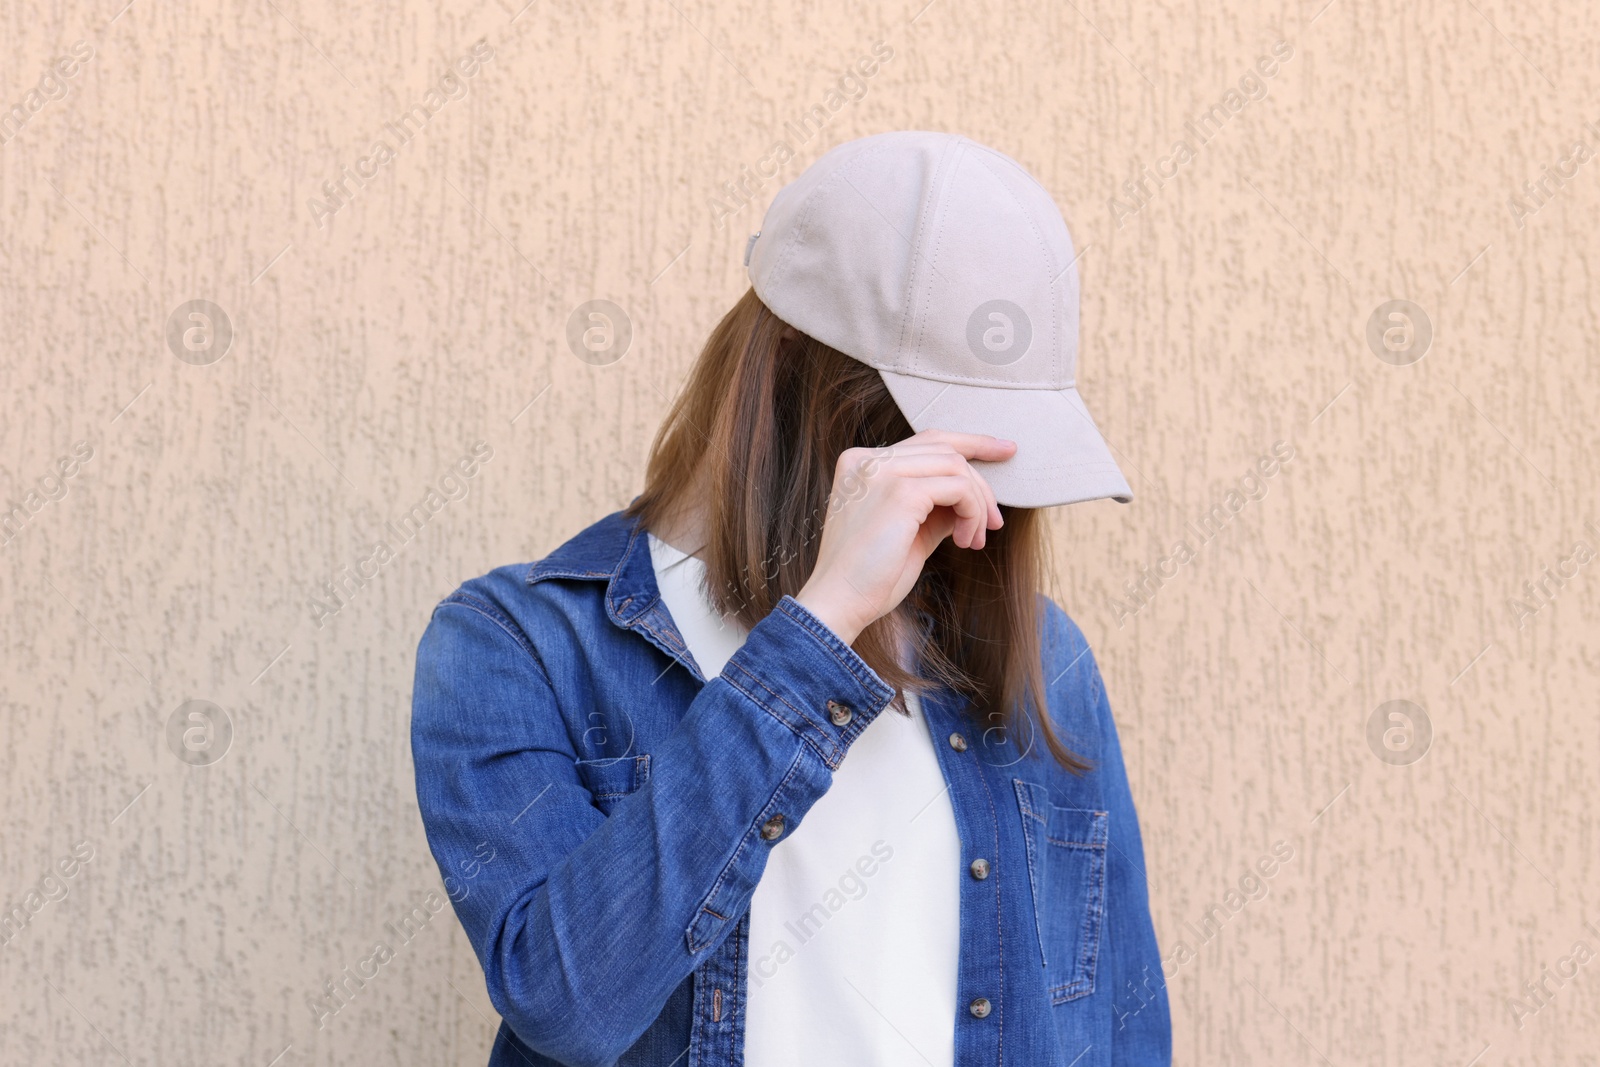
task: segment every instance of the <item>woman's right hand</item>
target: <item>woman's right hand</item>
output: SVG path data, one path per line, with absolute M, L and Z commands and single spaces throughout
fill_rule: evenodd
M 1016 443 L 990 436 L 929 429 L 886 448 L 848 450 L 839 455 L 815 569 L 795 599 L 849 644 L 872 622 L 892 611 L 911 590 L 928 556 L 947 535 L 960 547 L 982 550 L 988 530 L 1001 528 L 1003 521 L 991 488 L 969 461 L 1002 461 L 1014 455 Z

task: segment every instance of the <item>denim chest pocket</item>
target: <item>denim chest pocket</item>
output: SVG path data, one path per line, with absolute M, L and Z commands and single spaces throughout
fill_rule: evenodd
M 1093 993 L 1104 918 L 1108 812 L 1051 805 L 1046 787 L 1018 779 L 1014 781 L 1024 834 L 1037 933 L 1050 1003 L 1059 1004 Z
M 645 755 L 576 761 L 575 765 L 582 780 L 592 795 L 594 806 L 608 816 L 620 800 L 643 786 L 649 779 L 650 756 Z

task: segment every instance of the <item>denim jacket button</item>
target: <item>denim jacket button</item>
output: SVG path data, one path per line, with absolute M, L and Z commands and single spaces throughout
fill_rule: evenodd
M 969 1005 L 969 1010 L 972 1016 L 980 1019 L 989 1016 L 991 1009 L 990 1001 L 986 998 L 980 997 L 971 1001 Z
M 967 750 L 968 745 L 966 740 L 962 734 L 958 733 L 952 733 L 949 737 L 949 743 L 952 749 L 958 752 L 963 752 Z
M 853 710 L 847 705 L 830 699 L 826 705 L 830 720 L 836 727 L 843 727 L 849 724 L 853 717 Z
M 760 830 L 762 838 L 769 841 L 775 840 L 783 834 L 785 827 L 785 817 L 781 814 L 776 814 L 763 823 Z
M 988 876 L 990 872 L 990 864 L 986 859 L 978 858 L 973 861 L 970 865 L 970 872 L 973 878 L 980 880 L 985 880 Z

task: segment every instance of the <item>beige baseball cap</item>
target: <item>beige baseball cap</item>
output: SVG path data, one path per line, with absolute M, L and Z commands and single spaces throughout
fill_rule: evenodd
M 777 193 L 746 249 L 745 261 L 755 294 L 785 323 L 878 370 L 906 419 L 916 432 L 931 427 L 1009 438 L 1019 445 L 1011 460 L 975 463 L 1002 505 L 1042 507 L 1109 497 L 1127 503 L 1132 492 L 1075 386 L 1079 329 L 1079 278 L 1073 241 L 1050 193 L 1012 158 L 956 134 L 897 130 L 849 141 L 828 151 Z

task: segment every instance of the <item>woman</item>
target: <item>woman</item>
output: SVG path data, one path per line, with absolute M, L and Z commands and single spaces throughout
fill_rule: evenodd
M 901 131 L 834 148 L 777 196 L 746 255 L 753 287 L 717 326 L 653 445 L 643 493 L 532 565 L 506 566 L 465 584 L 439 605 L 419 647 L 412 732 L 419 800 L 431 847 L 503 1020 L 490 1063 L 602 1065 L 1165 1064 L 1171 1059 L 1167 999 L 1146 897 L 1141 839 L 1106 693 L 1080 630 L 1040 591 L 1045 543 L 1040 506 L 1131 494 L 1075 390 L 1078 288 L 1071 239 L 1047 192 L 1008 157 L 953 135 Z

